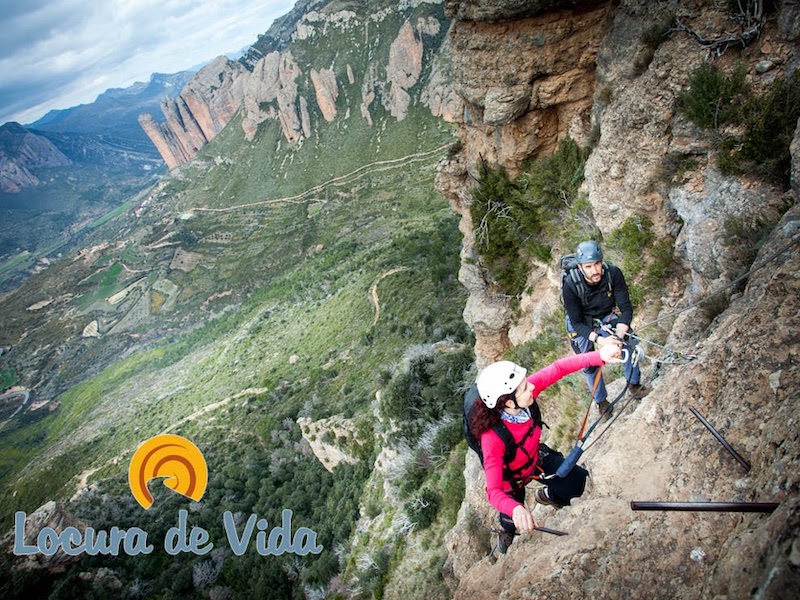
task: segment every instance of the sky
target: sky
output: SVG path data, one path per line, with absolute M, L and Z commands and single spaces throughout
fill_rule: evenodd
M 29 125 L 52 109 L 63 109 L 92 102 L 108 88 L 125 88 L 136 82 L 148 82 L 152 73 L 173 73 L 194 68 L 223 54 L 236 53 L 255 42 L 259 34 L 266 32 L 275 19 L 289 12 L 295 0 L 0 0 L 0 124 L 13 121 Z

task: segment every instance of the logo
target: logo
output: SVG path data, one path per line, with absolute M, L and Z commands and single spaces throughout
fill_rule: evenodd
M 134 497 L 146 511 L 155 502 L 146 485 L 153 479 L 164 478 L 164 485 L 181 495 L 199 502 L 205 493 L 208 482 L 208 471 L 204 456 L 192 442 L 178 435 L 164 434 L 153 437 L 142 444 L 133 455 L 128 470 L 130 488 Z M 51 556 L 60 551 L 72 557 L 83 553 L 93 556 L 99 554 L 116 556 L 123 552 L 130 556 L 153 553 L 154 545 L 148 542 L 148 532 L 138 527 L 123 529 L 113 525 L 110 530 L 96 530 L 91 526 L 82 531 L 68 525 L 60 533 L 50 526 L 45 526 L 36 534 L 35 545 L 26 541 L 33 538 L 34 532 L 26 532 L 27 514 L 23 511 L 16 511 L 14 517 L 14 554 L 18 556 L 40 554 Z M 324 547 L 317 543 L 315 531 L 306 527 L 293 528 L 293 510 L 282 509 L 281 522 L 270 529 L 268 520 L 252 513 L 240 533 L 238 520 L 229 509 L 223 512 L 222 519 L 225 535 L 231 551 L 238 556 L 245 554 L 253 540 L 256 552 L 262 556 L 280 555 L 289 552 L 301 556 L 321 553 Z M 207 529 L 189 524 L 189 510 L 179 509 L 177 526 L 170 528 L 164 536 L 163 548 L 170 556 L 188 552 L 200 556 L 208 553 L 215 546 Z
M 171 434 L 162 434 L 145 441 L 134 454 L 129 465 L 128 476 L 131 492 L 139 504 L 146 510 L 152 506 L 154 501 L 147 485 L 152 479 L 164 477 L 164 485 L 178 493 L 195 501 L 200 501 L 204 494 L 208 483 L 208 471 L 205 459 L 200 450 L 189 440 L 180 436 Z

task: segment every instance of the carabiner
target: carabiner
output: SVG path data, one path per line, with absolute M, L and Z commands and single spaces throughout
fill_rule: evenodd
M 630 357 L 630 351 L 626 348 L 622 348 L 620 352 L 620 356 L 622 359 L 623 363 L 626 363 Z

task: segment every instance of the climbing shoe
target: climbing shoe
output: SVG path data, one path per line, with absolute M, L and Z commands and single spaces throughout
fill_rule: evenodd
M 562 506 L 550 498 L 549 491 L 548 487 L 544 486 L 536 490 L 535 495 L 535 500 L 539 503 L 545 505 L 552 506 L 558 508 Z
M 651 390 L 646 385 L 640 384 L 629 384 L 629 391 L 631 395 L 634 399 L 640 399 L 649 394 Z
M 503 530 L 498 533 L 498 548 L 501 554 L 506 554 L 507 550 L 514 541 L 514 533 Z
M 598 409 L 601 416 L 603 422 L 608 421 L 611 417 L 613 412 L 613 408 L 607 400 L 603 400 L 602 402 L 598 403 Z

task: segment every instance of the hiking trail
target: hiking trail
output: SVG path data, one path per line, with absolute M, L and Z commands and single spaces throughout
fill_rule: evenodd
M 380 315 L 380 307 L 377 289 L 378 284 L 386 277 L 396 273 L 410 270 L 410 267 L 397 267 L 381 274 L 373 284 L 370 289 L 370 294 L 375 310 L 375 316 L 372 324 L 373 326 L 378 323 Z

